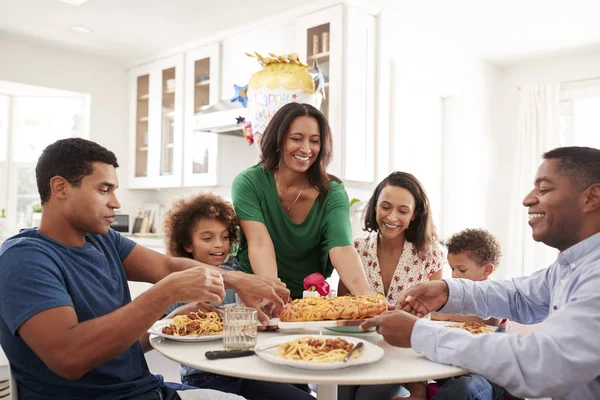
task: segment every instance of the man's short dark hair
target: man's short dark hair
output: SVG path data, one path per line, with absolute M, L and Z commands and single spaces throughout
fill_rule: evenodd
M 60 176 L 67 180 L 72 186 L 79 187 L 84 176 L 91 175 L 93 172 L 92 162 L 100 162 L 114 166 L 115 168 L 119 167 L 116 157 L 114 153 L 94 142 L 79 138 L 60 139 L 44 149 L 36 165 L 36 179 L 42 205 L 50 199 L 50 180 L 56 176 Z
M 595 148 L 585 147 L 560 147 L 547 152 L 543 156 L 544 160 L 554 159 L 558 160 L 558 168 L 559 172 L 566 175 L 574 180 L 574 184 L 583 190 L 593 184 L 600 183 L 600 150 Z
M 453 235 L 446 243 L 448 250 L 448 254 L 456 255 L 462 253 L 467 253 L 467 256 L 480 265 L 491 263 L 497 268 L 502 254 L 500 244 L 493 234 L 484 229 L 466 229 Z

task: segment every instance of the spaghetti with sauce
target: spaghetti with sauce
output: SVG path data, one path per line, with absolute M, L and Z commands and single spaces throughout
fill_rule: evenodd
M 162 333 L 175 336 L 209 335 L 223 333 L 223 321 L 220 315 L 215 312 L 204 312 L 200 311 L 192 312 L 186 315 L 175 316 L 171 324 L 162 328 Z
M 458 328 L 463 329 L 473 334 L 491 333 L 493 330 L 487 327 L 484 323 L 480 322 L 466 322 L 464 323 L 456 324 L 448 326 L 451 328 Z
M 322 363 L 327 363 L 342 362 L 355 345 L 341 338 L 325 338 L 303 337 L 292 341 L 280 344 L 277 349 L 275 355 L 282 358 L 300 361 L 304 361 Z M 357 349 L 350 357 L 351 360 L 360 357 L 361 349 Z

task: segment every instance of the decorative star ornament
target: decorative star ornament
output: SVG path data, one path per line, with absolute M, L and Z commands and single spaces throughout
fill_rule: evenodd
M 245 109 L 247 106 L 248 99 L 247 96 L 247 91 L 248 85 L 243 86 L 239 86 L 235 84 L 234 85 L 235 95 L 231 98 L 231 102 L 239 101 L 243 106 Z
M 236 119 L 237 122 L 235 123 L 240 124 L 244 123 L 245 119 L 244 117 L 240 116 L 239 115 Z

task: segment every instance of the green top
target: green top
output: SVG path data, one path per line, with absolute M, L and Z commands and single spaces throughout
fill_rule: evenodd
M 238 218 L 242 221 L 256 221 L 264 224 L 267 228 L 274 246 L 279 277 L 287 286 L 294 298 L 302 297 L 304 277 L 317 271 L 327 277 L 334 271 L 328 255 L 329 250 L 336 247 L 352 245 L 351 228 L 349 216 L 349 203 L 347 194 L 342 184 L 332 180 L 330 187 L 323 200 L 316 200 L 304 221 L 298 225 L 289 218 L 280 202 L 272 174 L 260 166 L 254 166 L 240 173 L 234 180 L 232 187 L 232 198 Z M 238 259 L 241 269 L 251 274 L 247 242 L 243 234 L 238 254 Z

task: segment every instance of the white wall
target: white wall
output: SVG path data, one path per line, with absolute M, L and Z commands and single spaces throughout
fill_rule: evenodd
M 378 175 L 381 179 L 394 169 L 413 173 L 424 185 L 429 195 L 434 216 L 442 238 L 467 227 L 485 227 L 492 225 L 489 210 L 491 206 L 488 195 L 493 156 L 492 110 L 499 74 L 497 68 L 467 52 L 461 51 L 459 44 L 449 41 L 447 33 L 421 20 L 414 20 L 410 14 L 391 5 L 384 6 L 381 18 L 381 34 L 379 100 L 378 109 L 379 137 L 378 144 L 379 152 Z M 444 133 L 438 128 L 444 120 L 447 126 Z
M 123 183 L 126 178 L 127 150 L 125 137 L 127 133 L 127 99 L 126 70 L 123 63 L 109 59 L 81 54 L 58 48 L 20 36 L 0 32 L 0 80 L 4 80 L 45 87 L 84 93 L 91 95 L 90 139 L 99 143 L 115 153 L 120 163 L 119 178 Z M 145 195 L 121 189 L 119 194 L 123 212 L 133 212 Z
M 494 110 L 494 146 L 496 155 L 493 167 L 494 190 L 490 195 L 493 209 L 500 216 L 492 221 L 491 228 L 498 234 L 502 246 L 505 260 L 512 259 L 509 246 L 508 217 L 508 209 L 507 205 L 516 202 L 521 202 L 526 193 L 519 194 L 518 198 L 511 198 L 511 182 L 516 177 L 515 152 L 518 134 L 518 88 L 523 84 L 565 82 L 600 77 L 600 51 L 596 49 L 550 55 L 521 62 L 517 64 L 503 69 L 498 83 L 499 87 L 496 106 Z M 498 271 L 497 275 L 503 278 L 504 272 L 502 266 Z M 545 266 L 535 266 L 540 269 Z

